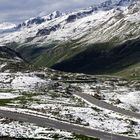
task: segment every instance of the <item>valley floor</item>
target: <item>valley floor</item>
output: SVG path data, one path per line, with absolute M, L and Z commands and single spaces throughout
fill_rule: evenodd
M 87 94 L 89 94 L 97 99 L 108 103 L 124 109 L 139 113 L 139 82 L 131 82 L 121 79 L 114 77 L 98 77 L 80 74 L 62 73 L 49 70 L 46 70 L 46 72 L 10 73 L 0 73 L 0 102 L 1 110 L 6 110 L 28 114 L 43 116 L 47 118 L 71 123 L 72 124 L 79 125 L 93 129 L 96 129 L 100 131 L 110 132 L 116 134 L 120 134 L 126 136 L 131 136 L 135 137 L 140 138 L 140 119 L 129 116 L 115 112 L 111 110 L 106 109 L 90 103 L 79 97 L 74 95 L 77 92 Z M 65 138 L 76 139 L 72 133 L 68 132 L 61 131 L 56 129 L 39 127 L 33 124 L 11 120 L 7 118 L 0 118 L 0 135 L 18 138 L 34 138 L 53 139 L 53 137 L 59 137 L 59 139 Z

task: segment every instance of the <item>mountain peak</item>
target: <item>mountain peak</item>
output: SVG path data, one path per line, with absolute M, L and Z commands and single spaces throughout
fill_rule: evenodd
M 24 22 L 18 25 L 17 28 L 25 27 L 29 27 L 35 24 L 40 24 L 46 21 L 45 20 L 45 19 L 41 17 L 34 17 L 36 18 L 31 18 L 28 20 L 27 20 Z
M 36 24 L 37 25 L 49 20 L 51 20 L 59 17 L 63 15 L 60 11 L 55 11 L 50 14 L 46 16 L 41 16 L 43 17 L 40 16 L 32 18 L 30 18 L 30 19 L 25 21 L 25 22 L 22 23 L 17 26 L 18 29 L 22 27 L 31 27 L 31 26 Z
M 97 6 L 99 9 L 107 10 L 111 9 L 115 7 L 122 6 L 129 6 L 130 5 L 135 1 L 137 0 L 108 0 L 102 3 Z
M 63 15 L 64 14 L 59 11 L 55 11 L 50 14 L 46 16 L 43 17 L 47 20 L 51 20 L 59 17 Z
M 132 19 L 138 21 L 139 19 L 138 17 L 136 20 L 134 13 L 137 13 L 139 6 L 136 2 L 138 0 L 108 0 L 100 4 L 92 6 L 88 8 L 82 9 L 77 11 L 64 14 L 59 11 L 55 11 L 48 15 L 31 18 L 20 24 L 15 28 L 15 32 L 11 34 L 9 33 L 10 38 L 6 37 L 6 34 L 0 41 L 3 42 L 8 42 L 14 39 L 18 42 L 20 42 L 18 41 L 24 42 L 29 40 L 33 42 L 37 42 L 44 40 L 53 40 L 54 38 L 61 41 L 62 40 L 67 40 L 67 39 L 79 36 L 83 33 L 90 32 L 91 34 L 91 29 L 94 28 L 99 28 L 98 26 L 103 27 L 99 25 L 103 22 L 110 28 L 111 25 L 115 24 L 115 23 L 117 19 L 120 23 L 121 25 L 121 21 L 118 20 L 121 19 L 125 21 L 131 21 Z M 41 39 L 41 35 L 45 37 L 44 38 L 42 37 L 42 40 Z M 104 40 L 108 39 L 106 36 Z M 90 40 L 94 40 L 93 38 Z M 45 12 L 42 13 L 45 14 Z M 85 32 L 82 31 L 85 30 Z M 69 34 L 66 33 L 69 32 Z M 132 12 L 132 17 L 131 15 Z M 5 41 L 2 40 L 7 40 Z

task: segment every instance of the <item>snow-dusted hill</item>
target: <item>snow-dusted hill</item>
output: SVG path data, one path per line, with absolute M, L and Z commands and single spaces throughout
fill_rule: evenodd
M 67 14 L 63 14 L 58 11 L 55 12 L 47 16 L 42 17 L 38 17 L 32 18 L 15 27 L 16 30 L 14 32 L 4 35 L 0 38 L 0 42 L 1 44 L 15 41 L 16 42 L 23 42 L 27 41 L 29 37 L 30 38 L 32 42 L 40 42 L 42 43 L 54 40 L 64 41 L 72 39 L 76 39 L 85 36 L 84 41 L 90 43 L 107 41 L 114 37 L 118 37 L 122 40 L 126 40 L 129 36 L 133 36 L 133 38 L 135 38 L 139 36 L 139 28 L 138 24 L 140 23 L 139 12 L 140 14 L 139 4 L 134 4 L 136 0 L 109 0 L 99 5 L 95 6 L 75 12 Z M 3 29 L 11 28 L 11 26 L 7 25 L 7 28 L 3 24 Z M 0 27 L 2 26 L 1 24 Z
M 100 54 L 103 54 L 102 58 L 109 56 L 106 61 L 111 60 L 111 58 L 118 66 L 118 58 L 129 59 L 124 57 L 129 55 L 125 55 L 127 51 L 130 52 L 128 48 L 125 49 L 126 52 L 122 55 L 119 54 L 120 56 L 112 59 L 113 55 L 112 54 L 116 51 L 113 50 L 107 54 L 104 53 L 109 51 L 108 50 L 104 51 L 103 47 L 110 48 L 120 45 L 124 46 L 123 44 L 130 40 L 134 43 L 133 40 L 137 40 L 140 36 L 140 0 L 108 0 L 98 5 L 89 7 L 89 8 L 78 10 L 78 11 L 65 14 L 58 11 L 56 11 L 46 16 L 32 18 L 14 27 L 12 31 L 7 31 L 0 34 L 0 45 L 8 44 L 8 47 L 15 49 L 21 53 L 24 58 L 36 64 L 48 66 L 52 66 L 58 63 L 60 63 L 73 57 L 93 45 L 101 44 L 103 45 L 98 45 L 101 49 Z M 128 65 L 136 62 L 138 60 L 134 60 L 127 64 Z M 81 67 L 81 65 L 85 68 L 85 64 L 78 64 L 80 65 L 76 67 Z M 77 62 L 81 61 L 78 55 Z M 134 53 L 136 53 L 136 49 L 131 51 Z M 113 65 L 105 63 L 103 66 L 108 65 Z M 99 60 L 93 59 L 93 61 L 103 61 Z M 86 59 L 86 66 L 89 62 Z M 83 56 L 82 57 L 82 61 L 84 61 Z M 117 51 L 125 52 L 121 50 Z M 121 65 L 125 62 L 121 62 Z M 66 65 L 61 67 L 67 67 Z M 92 68 L 96 66 L 92 66 Z M 89 54 L 86 55 L 89 56 Z

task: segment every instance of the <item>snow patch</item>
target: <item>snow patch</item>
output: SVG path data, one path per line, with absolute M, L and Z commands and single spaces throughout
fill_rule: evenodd
M 0 92 L 0 99 L 13 99 L 19 97 L 19 95 L 16 95 L 12 93 L 4 93 Z
M 14 77 L 16 78 L 12 80 L 14 81 L 11 82 L 12 87 L 15 89 L 21 89 L 30 88 L 34 88 L 35 86 L 39 86 L 47 81 L 40 79 L 39 77 L 33 76 L 35 77 L 23 75 L 22 76 Z

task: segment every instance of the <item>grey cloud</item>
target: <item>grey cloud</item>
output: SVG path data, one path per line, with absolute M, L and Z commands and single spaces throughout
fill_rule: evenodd
M 100 2 L 104 0 L 0 0 L 0 22 L 13 22 L 18 23 L 23 21 L 31 17 L 37 16 L 41 14 L 39 13 L 43 13 L 41 12 L 48 14 L 56 10 L 61 10 L 59 11 L 65 12 L 72 11 L 78 8 L 85 8 L 92 5 L 97 4 L 95 3 Z

